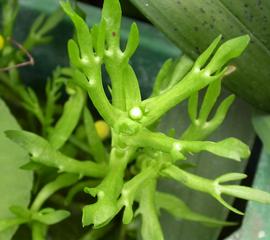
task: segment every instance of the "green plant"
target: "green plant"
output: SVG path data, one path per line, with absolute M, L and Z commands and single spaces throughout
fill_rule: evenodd
M 28 99 L 23 106 L 37 118 L 42 129 L 37 133 L 20 130 L 9 130 L 5 132 L 7 137 L 21 146 L 29 153 L 30 162 L 22 167 L 36 172 L 35 190 L 33 199 L 29 207 L 9 206 L 14 218 L 0 220 L 0 231 L 15 225 L 28 224 L 32 232 L 32 239 L 45 239 L 49 226 L 60 222 L 70 215 L 66 209 L 56 210 L 47 206 L 46 201 L 61 189 L 70 187 L 65 199 L 62 194 L 57 195 L 64 209 L 64 203 L 73 203 L 83 205 L 82 226 L 94 226 L 82 239 L 99 239 L 106 235 L 116 224 L 119 214 L 123 223 L 117 239 L 137 238 L 133 234 L 133 228 L 140 215 L 141 223 L 140 231 L 143 239 L 164 239 L 159 221 L 159 210 L 163 209 L 178 219 L 190 220 L 213 226 L 236 224 L 204 216 L 193 211 L 180 199 L 168 193 L 157 191 L 157 181 L 161 178 L 170 178 L 194 190 L 209 194 L 226 207 L 238 214 L 244 214 L 231 206 L 222 198 L 223 194 L 264 203 L 270 203 L 270 194 L 259 190 L 227 183 L 243 179 L 247 175 L 239 173 L 230 173 L 220 176 L 213 180 L 200 177 L 185 170 L 184 163 L 190 155 L 204 151 L 226 158 L 237 161 L 248 158 L 250 153 L 248 146 L 237 139 L 230 138 L 217 142 L 205 141 L 207 137 L 221 125 L 234 99 L 232 95 L 223 100 L 212 118 L 210 115 L 220 94 L 222 78 L 230 72 L 230 68 L 225 66 L 228 62 L 242 53 L 248 44 L 249 36 L 243 36 L 232 39 L 224 43 L 217 49 L 221 36 L 217 37 L 194 63 L 184 55 L 177 64 L 169 59 L 161 69 L 156 79 L 152 94 L 148 99 L 142 100 L 137 77 L 129 62 L 139 43 L 139 34 L 136 24 L 132 24 L 125 50 L 120 49 L 121 8 L 118 0 L 105 0 L 101 21 L 90 30 L 85 22 L 72 8 L 69 2 L 61 2 L 62 8 L 75 24 L 76 38 L 68 42 L 68 51 L 72 67 L 57 69 L 45 88 L 47 98 L 43 108 L 33 91 L 22 88 Z M 166 134 L 156 131 L 160 119 L 168 110 L 187 99 L 191 124 L 179 138 L 173 132 Z M 86 100 L 87 93 L 100 114 L 111 130 L 111 145 L 106 145 L 100 138 L 93 119 L 87 107 Z M 57 111 L 56 103 L 60 96 L 60 87 L 65 84 L 69 97 L 63 108 Z M 111 102 L 105 93 L 102 78 L 102 69 L 104 65 L 112 84 L 108 88 L 111 95 Z M 83 189 L 89 198 L 85 201 L 75 201 L 74 196 Z M 206 88 L 201 106 L 199 107 L 199 92 Z M 59 116 L 58 120 L 54 121 L 54 116 Z M 83 156 L 84 160 L 78 160 Z
M 245 34 L 250 34 L 251 38 L 251 43 L 243 56 L 235 61 L 239 70 L 225 80 L 224 85 L 230 90 L 257 108 L 268 112 L 270 109 L 268 102 L 270 101 L 270 89 L 267 83 L 269 59 L 268 55 L 269 43 L 270 42 L 268 25 L 269 19 L 269 7 L 266 1 L 253 1 L 245 0 L 234 2 L 226 0 L 216 1 L 206 5 L 205 1 L 198 2 L 197 0 L 183 1 L 179 0 L 175 1 L 165 0 L 149 0 L 146 4 L 145 0 L 130 0 L 147 18 L 184 52 L 194 59 L 207 47 L 209 43 L 215 36 L 221 32 L 224 38 L 228 39 L 236 36 L 240 33 Z M 246 64 L 252 57 L 253 68 L 246 68 Z M 259 69 L 261 73 L 259 77 L 257 74 Z M 248 90 L 253 88 L 253 92 Z

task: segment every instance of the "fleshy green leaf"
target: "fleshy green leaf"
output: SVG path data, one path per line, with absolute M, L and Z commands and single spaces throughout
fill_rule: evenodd
M 145 125 L 150 125 L 158 119 L 170 109 L 192 95 L 193 94 L 207 86 L 209 84 L 222 78 L 227 70 L 224 66 L 228 61 L 240 55 L 243 51 L 247 45 L 248 41 L 247 37 L 243 36 L 244 37 L 235 38 L 228 41 L 221 45 L 218 51 L 213 55 L 212 60 L 206 66 L 201 69 L 196 62 L 193 67 L 185 76 L 181 81 L 179 80 L 174 86 L 164 93 L 160 95 L 146 100 L 142 102 L 142 107 L 148 110 L 147 117 L 145 117 L 143 121 Z M 241 49 L 235 51 L 234 47 L 236 47 L 241 45 Z M 160 108 L 156 109 L 157 104 Z
M 158 192 L 156 194 L 156 203 L 158 208 L 161 208 L 165 210 L 177 219 L 181 220 L 182 219 L 199 222 L 206 225 L 215 227 L 216 226 L 226 226 L 235 225 L 235 223 L 218 220 L 214 218 L 209 217 L 202 214 L 197 213 L 193 211 L 180 199 L 172 195 L 164 193 Z
M 68 50 L 69 58 L 71 62 L 72 65 L 78 67 L 80 66 L 81 62 L 79 59 L 80 59 L 80 51 L 78 46 L 76 42 L 72 39 L 71 38 L 68 42 Z
M 170 80 L 167 86 L 166 85 L 166 90 L 170 89 L 171 88 L 184 78 L 186 74 L 190 71 L 194 63 L 193 60 L 186 55 L 181 55 L 181 57 L 177 60 L 175 61 L 174 66 L 172 70 Z
M 270 204 L 270 193 L 265 192 L 261 190 L 249 187 L 243 186 L 227 185 L 223 185 L 221 188 L 222 193 L 229 195 L 235 196 L 235 197 L 244 199 L 249 200 L 255 201 L 266 204 Z
M 60 149 L 65 143 L 68 139 L 74 130 L 77 125 L 81 115 L 85 100 L 85 95 L 81 88 L 75 87 L 70 90 L 70 96 L 69 100 L 65 103 L 63 112 L 60 118 L 57 122 L 55 126 L 52 130 L 48 137 L 48 139 L 51 145 L 52 146 L 56 149 Z
M 124 69 L 123 74 L 123 76 L 125 80 L 125 93 L 126 105 L 126 109 L 129 110 L 133 107 L 139 105 L 141 101 L 141 95 L 138 81 L 136 75 L 134 71 L 130 65 L 129 65 Z
M 34 200 L 34 201 L 31 206 L 31 211 L 39 211 L 39 210 L 43 204 L 52 194 L 61 189 L 69 186 L 74 184 L 78 179 L 78 176 L 77 176 L 73 174 L 61 174 L 54 180 L 45 185 L 40 191 Z
M 153 91 L 151 96 L 153 97 L 159 95 L 173 87 L 177 82 L 181 81 L 184 76 L 189 72 L 193 65 L 193 61 L 188 57 L 185 54 L 178 59 L 174 61 L 171 59 L 166 60 L 163 65 L 159 71 L 154 84 Z
M 231 181 L 243 180 L 244 179 L 248 176 L 247 175 L 242 173 L 227 173 L 229 174 L 225 174 L 221 176 L 216 179 L 217 182 L 220 183 Z
M 195 66 L 200 69 L 202 69 L 205 65 L 207 61 L 208 61 L 210 57 L 213 53 L 217 47 L 220 41 L 221 41 L 221 37 L 222 37 L 220 34 L 219 36 L 214 39 L 214 40 L 206 50 L 199 56 L 195 62 Z
M 45 209 L 40 211 L 37 213 L 33 214 L 32 219 L 48 225 L 52 225 L 58 223 L 62 221 L 71 215 L 70 214 L 68 211 L 64 210 L 53 210 L 49 212 L 44 210 L 47 210 Z
M 114 199 L 110 199 L 110 197 L 108 196 L 104 196 L 104 197 L 99 199 L 97 203 L 85 206 L 83 209 L 83 215 L 82 220 L 83 226 L 87 226 L 93 224 L 95 229 L 96 228 L 100 228 L 108 224 L 114 216 L 118 213 L 119 209 L 117 208 L 117 204 Z
M 106 39 L 109 46 L 109 47 L 118 48 L 119 45 L 120 33 L 121 18 L 122 14 L 121 8 L 119 0 L 106 0 L 108 1 L 104 1 L 104 3 L 102 13 L 102 19 L 104 19 L 106 23 Z
M 230 95 L 222 101 L 222 102 L 218 108 L 212 120 L 211 121 L 214 126 L 215 124 L 215 127 L 220 125 L 223 121 L 226 116 L 228 111 L 230 107 L 234 101 L 235 100 L 235 96 L 234 95 Z
M 129 155 L 134 152 L 127 150 L 125 153 L 113 148 L 110 157 L 110 164 L 113 164 L 113 168 L 110 168 L 106 176 L 98 186 L 94 188 L 85 188 L 85 192 L 89 194 L 94 197 L 97 197 L 97 202 L 86 205 L 83 209 L 83 225 L 86 226 L 92 224 L 94 225 L 94 228 L 99 228 L 107 224 L 120 210 L 122 206 L 118 204 L 119 196 L 121 192 L 123 186 L 124 180 L 124 171 L 127 165 L 127 161 L 129 160 Z M 124 158 L 119 158 L 121 156 Z M 117 160 L 121 159 L 121 161 Z
M 246 48 L 250 40 L 250 38 L 248 35 L 244 35 L 227 41 L 219 47 L 214 56 L 211 60 L 207 67 L 211 74 L 215 73 L 216 71 L 220 71 L 223 66 L 231 60 L 241 55 L 242 53 Z
M 72 8 L 69 2 L 62 2 L 64 1 L 60 2 L 60 3 L 63 9 L 69 17 L 70 17 L 74 24 L 77 32 L 77 37 L 79 46 L 81 51 L 81 55 L 82 59 L 86 59 L 88 60 L 92 59 L 93 55 L 93 46 L 91 34 L 88 26 L 82 18 L 78 15 L 75 12 Z
M 158 167 L 154 165 L 143 169 L 142 171 L 130 180 L 125 183 L 122 189 L 121 196 L 119 202 L 125 206 L 125 208 L 123 218 L 123 223 L 125 224 L 129 224 L 133 218 L 133 203 L 138 193 L 143 188 L 145 184 L 147 184 L 149 180 L 154 179 L 158 176 Z
M 51 167 L 57 168 L 61 171 L 68 172 L 76 174 L 83 176 L 95 176 L 97 177 L 104 176 L 107 170 L 105 166 L 100 164 L 97 164 L 91 161 L 81 161 L 70 158 L 64 155 L 60 152 L 55 150 L 46 140 L 36 134 L 24 131 L 15 131 L 10 130 L 5 132 L 8 137 L 13 141 L 20 145 L 22 148 L 26 149 L 31 156 L 31 159 L 35 162 Z
M 239 161 L 242 159 L 245 159 L 249 157 L 250 153 L 249 147 L 244 143 L 238 139 L 234 138 L 228 138 L 226 139 L 218 142 L 202 141 L 183 141 L 182 143 L 183 149 L 184 149 L 189 152 L 194 153 L 203 151 L 207 151 L 219 156 Z
M 198 104 L 198 93 L 195 93 L 191 95 L 188 101 L 188 113 L 192 123 L 195 123 L 196 118 L 197 120 Z
M 155 81 L 153 88 L 152 95 L 153 97 L 159 95 L 164 89 L 164 80 L 168 79 L 167 78 L 167 75 L 169 75 L 169 71 L 170 71 L 173 65 L 173 60 L 171 59 L 169 59 L 164 62 L 157 75 Z M 166 87 L 169 84 L 165 84 Z
M 140 195 L 140 206 L 138 212 L 139 213 L 141 214 L 142 218 L 141 234 L 143 239 L 147 239 L 164 240 L 164 239 L 161 227 L 159 222 L 158 213 L 155 204 L 155 196 L 156 184 L 155 180 L 150 180 L 143 188 Z
M 133 23 L 131 27 L 130 33 L 129 35 L 127 44 L 125 49 L 124 54 L 127 58 L 128 60 L 133 55 L 137 48 L 139 44 L 139 31 L 137 26 L 136 23 Z
M 103 57 L 105 49 L 105 45 L 106 29 L 106 23 L 103 19 L 103 22 L 102 20 L 98 27 L 97 37 L 96 52 L 97 56 L 102 57 Z
M 199 117 L 199 118 L 201 121 L 205 121 L 207 120 L 209 115 L 215 104 L 220 93 L 221 87 L 221 81 L 220 79 L 210 84 L 207 89 L 206 93 L 204 97 L 200 112 Z
M 215 154 L 219 156 L 221 156 L 232 159 L 238 161 L 242 160 L 240 159 L 245 159 L 249 157 L 250 153 L 249 147 L 241 141 L 235 138 L 228 138 L 224 140 L 212 145 L 210 144 L 206 146 L 205 147 L 206 150 Z

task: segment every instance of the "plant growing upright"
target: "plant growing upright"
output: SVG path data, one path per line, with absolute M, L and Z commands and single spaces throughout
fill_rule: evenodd
M 66 69 L 65 74 L 69 76 L 68 92 L 71 96 L 66 104 L 61 117 L 52 129 L 46 128 L 43 137 L 26 131 L 11 130 L 6 132 L 7 136 L 29 152 L 31 162 L 59 169 L 56 179 L 42 188 L 29 209 L 22 209 L 17 206 L 10 209 L 17 216 L 9 222 L 5 219 L 0 225 L 2 229 L 16 224 L 31 223 L 33 239 L 45 239 L 47 226 L 58 222 L 69 216 L 66 210 L 40 209 L 45 201 L 55 192 L 61 188 L 77 183 L 68 193 L 67 202 L 71 201 L 75 193 L 82 188 L 89 196 L 89 203 L 83 207 L 82 226 L 93 225 L 94 229 L 102 228 L 105 234 L 116 215 L 122 214 L 122 224 L 130 224 L 137 216 L 141 216 L 141 237 L 146 240 L 157 240 L 164 239 L 159 220 L 159 209 L 164 209 L 175 217 L 215 225 L 228 225 L 232 224 L 195 213 L 180 199 L 168 193 L 157 191 L 157 182 L 159 178 L 170 178 L 194 190 L 209 194 L 226 207 L 238 214 L 244 214 L 223 200 L 222 194 L 270 204 L 270 194 L 259 190 L 247 187 L 227 184 L 227 182 L 244 179 L 247 175 L 239 173 L 230 173 L 220 176 L 213 180 L 204 178 L 190 173 L 181 167 L 181 161 L 187 161 L 190 154 L 206 151 L 216 155 L 238 161 L 249 157 L 249 147 L 236 138 L 230 138 L 217 142 L 204 140 L 221 125 L 234 99 L 233 94 L 222 101 L 213 117 L 208 118 L 220 93 L 222 79 L 228 71 L 227 63 L 241 54 L 248 45 L 249 36 L 242 36 L 229 40 L 218 47 L 221 37 L 216 38 L 194 63 L 184 56 L 180 60 L 179 67 L 175 68 L 170 60 L 166 62 L 158 74 L 151 97 L 142 100 L 136 75 L 129 62 L 139 43 L 139 33 L 136 24 L 132 24 L 126 48 L 120 49 L 121 8 L 118 0 L 105 0 L 100 23 L 89 29 L 86 23 L 72 8 L 69 2 L 61 2 L 62 8 L 71 19 L 76 29 L 76 38 L 69 40 L 68 47 L 71 69 Z M 192 122 L 180 138 L 168 136 L 155 130 L 159 119 L 169 110 L 188 98 L 188 112 Z M 60 151 L 67 142 L 79 121 L 82 111 L 83 119 L 88 144 L 85 151 L 89 151 L 91 160 L 80 161 Z M 95 131 L 93 120 L 85 104 L 85 91 L 102 117 L 111 129 L 111 146 L 109 154 Z M 105 93 L 102 80 L 102 69 L 104 65 L 111 81 L 111 102 Z M 198 112 L 198 92 L 206 87 L 207 89 Z

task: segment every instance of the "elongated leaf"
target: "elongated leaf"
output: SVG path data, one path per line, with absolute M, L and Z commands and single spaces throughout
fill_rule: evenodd
M 158 207 L 158 208 L 162 208 L 167 211 L 173 216 L 177 219 L 182 219 L 194 221 L 203 223 L 204 224 L 212 226 L 225 226 L 234 225 L 234 223 L 230 222 L 221 221 L 214 218 L 209 217 L 205 215 L 197 213 L 193 211 L 180 199 L 170 194 L 162 193 L 157 191 L 156 196 L 156 203 Z
M 32 173 L 29 171 L 25 171 L 19 168 L 28 161 L 27 153 L 21 149 L 15 144 L 11 142 L 8 138 L 6 138 L 3 132 L 8 129 L 20 129 L 18 124 L 9 111 L 4 102 L 0 99 L 0 153 L 1 151 L 0 158 L 0 197 L 0 220 L 3 220 L 7 218 L 14 217 L 14 215 L 10 212 L 9 207 L 12 205 L 18 205 L 26 207 L 28 205 L 30 198 L 30 193 L 32 186 Z M 0 233 L 0 239 L 4 239 L 6 240 L 10 239 L 14 232 L 16 228 L 12 228 Z
M 73 174 L 61 174 L 63 175 L 59 175 L 54 181 L 50 182 L 41 189 L 41 190 L 35 199 L 31 206 L 31 210 L 34 211 L 38 211 L 42 205 L 52 194 L 61 189 L 69 186 L 74 184 L 78 179 L 78 176 L 77 176 Z
M 48 33 L 50 31 L 56 27 L 63 18 L 64 16 L 63 11 L 59 8 L 53 13 L 48 18 L 44 23 L 44 24 L 40 30 L 39 28 L 39 33 L 40 35 L 44 35 Z
M 52 146 L 56 149 L 58 149 L 62 147 L 68 139 L 74 130 L 78 123 L 84 105 L 85 99 L 85 95 L 81 88 L 75 87 L 77 88 L 71 89 L 72 93 L 69 99 L 64 106 L 64 109 L 62 115 L 56 124 L 56 125 L 52 131 L 48 138 Z
M 142 190 L 140 201 L 140 205 L 139 212 L 142 216 L 142 220 L 141 233 L 143 239 L 147 239 L 164 240 L 164 239 L 161 227 L 159 222 L 157 210 L 154 206 L 155 206 L 155 187 L 156 181 L 154 180 L 150 180 L 144 187 Z
M 257 107 L 266 110 L 270 111 L 270 86 L 268 83 L 270 71 L 269 67 L 270 61 L 270 31 L 268 26 L 270 13 L 270 6 L 268 1 L 254 1 L 244 0 L 240 1 L 226 0 L 210 1 L 212 0 L 191 0 L 187 1 L 181 0 L 147 0 L 131 0 L 141 11 L 177 45 L 188 55 L 194 58 L 212 41 L 212 39 L 221 33 L 225 39 L 245 34 L 249 34 L 252 42 L 244 56 L 234 62 L 238 70 L 224 81 L 225 85 L 232 91 Z
M 131 27 L 130 33 L 128 39 L 128 40 L 125 51 L 125 55 L 129 58 L 133 55 L 137 48 L 139 44 L 139 31 L 137 26 L 136 23 L 133 23 Z
M 136 106 L 138 106 L 141 100 L 140 88 L 139 87 L 138 81 L 136 75 L 134 71 L 130 65 L 128 65 L 123 72 L 124 77 L 126 78 L 125 83 L 125 93 L 126 105 L 126 109 L 129 110 L 133 107 Z
M 106 37 L 107 41 L 110 46 L 117 46 L 119 42 L 120 38 L 120 33 L 121 17 L 122 13 L 120 4 L 118 0 L 109 0 L 104 2 L 102 13 L 102 19 L 104 19 L 106 23 Z
M 270 193 L 265 192 L 261 190 L 244 186 L 237 186 L 225 185 L 227 186 L 222 186 L 222 190 L 224 194 L 227 194 L 232 195 L 239 198 L 246 199 L 259 202 L 261 203 L 265 203 L 270 204 Z
M 250 153 L 249 147 L 245 144 L 239 140 L 235 138 L 229 138 L 219 142 L 215 145 L 207 144 L 205 147 L 206 150 L 220 156 L 222 156 L 239 161 L 243 158 L 245 159 L 249 157 Z
M 63 2 L 62 0 L 61 4 L 62 8 L 71 19 L 73 22 L 76 28 L 77 34 L 78 43 L 80 47 L 81 51 L 81 54 L 82 58 L 89 59 L 93 56 L 92 42 L 92 38 L 90 32 L 89 33 L 89 28 L 82 18 L 74 12 L 69 2 Z
M 67 218 L 70 214 L 68 211 L 64 210 L 58 210 L 54 211 L 53 209 L 53 211 L 46 213 L 45 213 L 42 211 L 39 212 L 33 215 L 33 219 L 42 223 L 49 225 L 55 224 Z
M 221 80 L 218 80 L 209 85 L 209 86 L 205 95 L 204 100 L 201 107 L 200 114 L 200 119 L 204 121 L 206 121 L 207 120 L 210 113 L 220 93 L 221 85 Z
M 47 166 L 57 168 L 61 171 L 68 172 L 81 175 L 82 176 L 87 175 L 99 177 L 104 175 L 106 171 L 103 165 L 95 163 L 91 161 L 80 161 L 70 158 L 55 150 L 46 140 L 39 136 L 33 133 L 22 131 L 11 130 L 5 132 L 8 137 L 9 138 L 20 145 L 22 148 L 26 149 L 31 156 L 31 159 L 35 162 L 43 164 Z

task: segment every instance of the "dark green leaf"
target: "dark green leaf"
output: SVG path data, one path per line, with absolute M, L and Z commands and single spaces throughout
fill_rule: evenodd
M 270 86 L 267 80 L 269 78 L 270 50 L 270 32 L 268 27 L 270 10 L 268 1 L 256 1 L 244 0 L 240 1 L 228 0 L 213 1 L 195 0 L 186 1 L 182 0 L 177 1 L 165 0 L 131 0 L 144 14 L 148 18 L 159 28 L 182 50 L 188 55 L 195 59 L 202 50 L 204 50 L 212 40 L 215 37 L 221 33 L 227 39 L 244 34 L 249 34 L 251 38 L 251 43 L 246 52 L 242 57 L 233 62 L 238 70 L 223 82 L 228 88 L 257 107 L 266 110 L 270 111 Z

